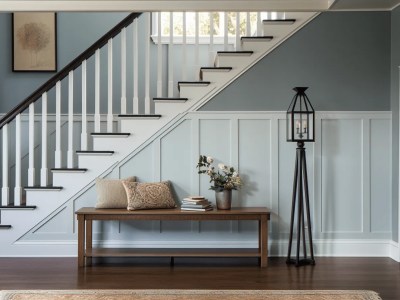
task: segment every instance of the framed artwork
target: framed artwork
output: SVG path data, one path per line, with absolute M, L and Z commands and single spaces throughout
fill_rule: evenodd
M 14 72 L 57 72 L 56 23 L 56 13 L 48 12 L 19 12 L 12 15 L 12 43 L 13 47 L 12 68 Z

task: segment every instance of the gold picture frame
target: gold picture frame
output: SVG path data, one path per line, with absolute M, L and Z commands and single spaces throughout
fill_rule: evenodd
M 56 32 L 57 30 L 56 13 L 50 12 L 20 12 L 12 14 L 12 43 L 13 47 L 12 70 L 15 72 L 57 72 L 57 51 Z

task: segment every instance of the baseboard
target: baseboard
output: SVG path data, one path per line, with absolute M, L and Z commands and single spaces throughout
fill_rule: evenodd
M 314 256 L 323 257 L 389 257 L 396 261 L 399 261 L 399 244 L 389 240 L 314 240 Z M 5 257 L 73 257 L 77 255 L 77 241 L 21 241 L 16 243 L 7 249 L 0 249 L 0 256 Z M 111 241 L 94 241 L 94 246 L 127 248 L 131 247 L 136 248 L 254 248 L 258 247 L 257 241 L 253 240 L 237 241 L 140 241 L 130 242 L 113 240 Z M 288 241 L 284 240 L 270 240 L 269 245 L 269 257 L 284 257 L 287 255 Z
M 390 241 L 389 248 L 389 257 L 398 262 L 400 262 L 400 254 L 399 243 L 393 242 L 395 241 Z

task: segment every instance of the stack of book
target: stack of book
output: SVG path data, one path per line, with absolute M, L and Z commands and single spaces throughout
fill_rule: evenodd
M 212 205 L 205 197 L 201 196 L 188 196 L 182 200 L 181 210 L 192 211 L 206 211 L 213 210 L 213 206 Z

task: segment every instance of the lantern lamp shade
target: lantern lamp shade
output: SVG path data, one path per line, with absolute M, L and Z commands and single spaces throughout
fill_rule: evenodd
M 287 142 L 314 142 L 315 138 L 315 112 L 305 92 L 307 89 L 307 87 L 296 87 L 293 89 L 296 93 L 287 111 L 286 121 L 287 129 Z

